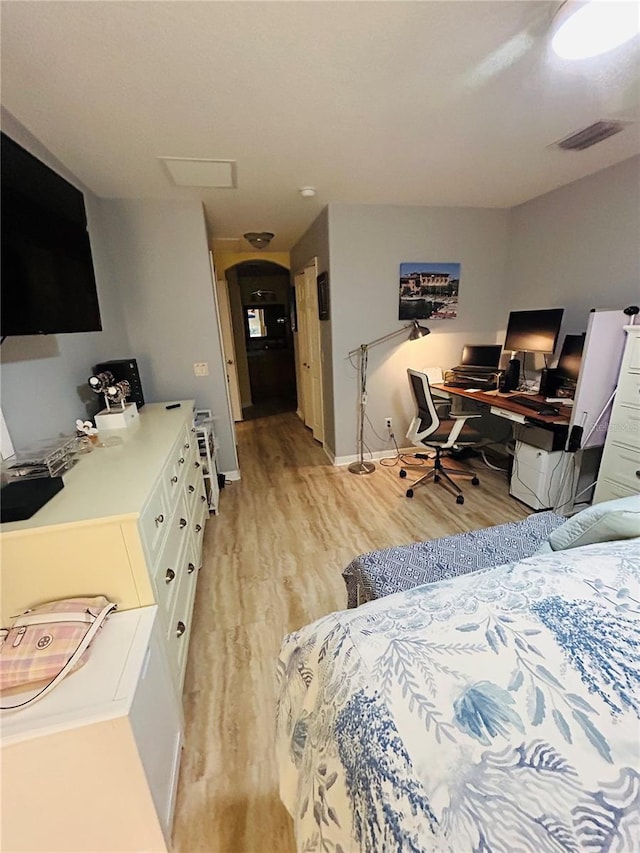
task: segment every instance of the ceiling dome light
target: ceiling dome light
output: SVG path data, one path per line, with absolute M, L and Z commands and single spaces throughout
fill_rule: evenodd
M 593 57 L 611 50 L 621 45 L 635 36 L 640 32 L 640 16 L 637 3 L 629 0 L 589 0 L 581 3 L 574 0 L 567 0 L 560 9 L 556 21 L 556 30 L 551 42 L 554 52 L 562 58 L 575 60 Z
M 312 198 L 316 196 L 316 188 L 308 186 L 300 188 L 299 193 L 302 198 Z
M 262 249 L 267 248 L 275 235 L 271 232 L 248 232 L 243 235 L 253 248 Z

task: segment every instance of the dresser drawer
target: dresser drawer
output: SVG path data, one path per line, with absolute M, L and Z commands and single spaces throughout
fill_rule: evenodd
M 594 504 L 616 499 L 634 496 L 639 490 L 633 490 L 605 478 L 598 480 L 593 500 Z
M 186 517 L 183 501 L 180 501 L 169 523 L 166 539 L 155 565 L 153 577 L 156 594 L 164 622 L 168 622 L 179 583 L 187 543 L 186 528 L 180 526 L 179 520 Z
M 198 567 L 190 547 L 185 550 L 184 564 L 180 574 L 180 581 L 171 616 L 168 623 L 167 642 L 172 667 L 176 678 L 179 691 L 181 691 L 184 679 L 189 641 L 192 624 L 192 615 L 197 581 Z
M 634 493 L 640 493 L 640 447 L 631 448 L 620 445 L 616 442 L 612 442 L 607 446 L 602 463 L 606 479 L 613 481 L 630 490 Z
M 640 407 L 618 404 L 615 409 L 607 431 L 607 440 L 612 443 L 627 446 L 632 449 L 640 447 Z
M 616 401 L 618 404 L 635 406 L 640 408 L 640 372 L 636 373 L 628 372 L 620 375 L 616 396 Z
M 150 562 L 153 563 L 159 552 L 166 534 L 171 508 L 161 480 L 151 494 L 139 519 L 139 528 L 142 541 Z

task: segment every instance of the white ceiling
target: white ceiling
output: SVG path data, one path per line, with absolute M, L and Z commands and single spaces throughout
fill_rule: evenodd
M 543 0 L 394 0 L 244 1 L 138 0 L 78 2 L 2 0 L 2 104 L 92 191 L 104 197 L 198 198 L 204 201 L 211 238 L 237 238 L 247 231 L 275 231 L 271 250 L 288 250 L 328 202 L 510 207 L 640 153 L 640 47 L 638 39 L 601 59 L 573 63 L 552 58 L 548 49 L 549 23 L 560 2 Z M 237 160 L 237 189 L 183 188 L 173 186 L 159 156 Z M 551 149 L 550 144 L 597 120 L 613 117 L 634 121 L 623 132 L 586 151 L 574 153 Z M 300 199 L 299 187 L 317 187 L 316 199 Z

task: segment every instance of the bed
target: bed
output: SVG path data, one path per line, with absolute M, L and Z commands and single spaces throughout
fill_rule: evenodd
M 606 853 L 637 853 L 640 849 L 640 588 L 640 538 L 587 545 L 536 555 L 522 561 L 423 586 L 373 601 L 356 609 L 334 613 L 285 638 L 278 663 L 277 742 L 281 798 L 294 819 L 298 851 L 333 851 L 485 853 Z

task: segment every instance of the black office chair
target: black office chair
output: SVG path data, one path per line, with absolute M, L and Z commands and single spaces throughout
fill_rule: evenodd
M 411 369 L 407 369 L 408 376 L 417 411 L 407 433 L 407 438 L 415 445 L 420 443 L 435 451 L 432 468 L 407 489 L 406 496 L 412 498 L 416 487 L 431 481 L 449 486 L 456 495 L 456 503 L 461 504 L 465 503 L 461 488 L 453 480 L 450 475 L 467 477 L 471 478 L 471 484 L 477 486 L 480 482 L 476 474 L 442 466 L 442 454 L 452 450 L 475 445 L 481 443 L 483 437 L 467 421 L 481 416 L 477 413 L 449 413 L 445 419 L 439 417 L 427 374 Z M 400 470 L 400 478 L 406 478 L 407 472 L 404 468 Z M 416 458 L 431 458 L 425 455 L 416 454 Z

